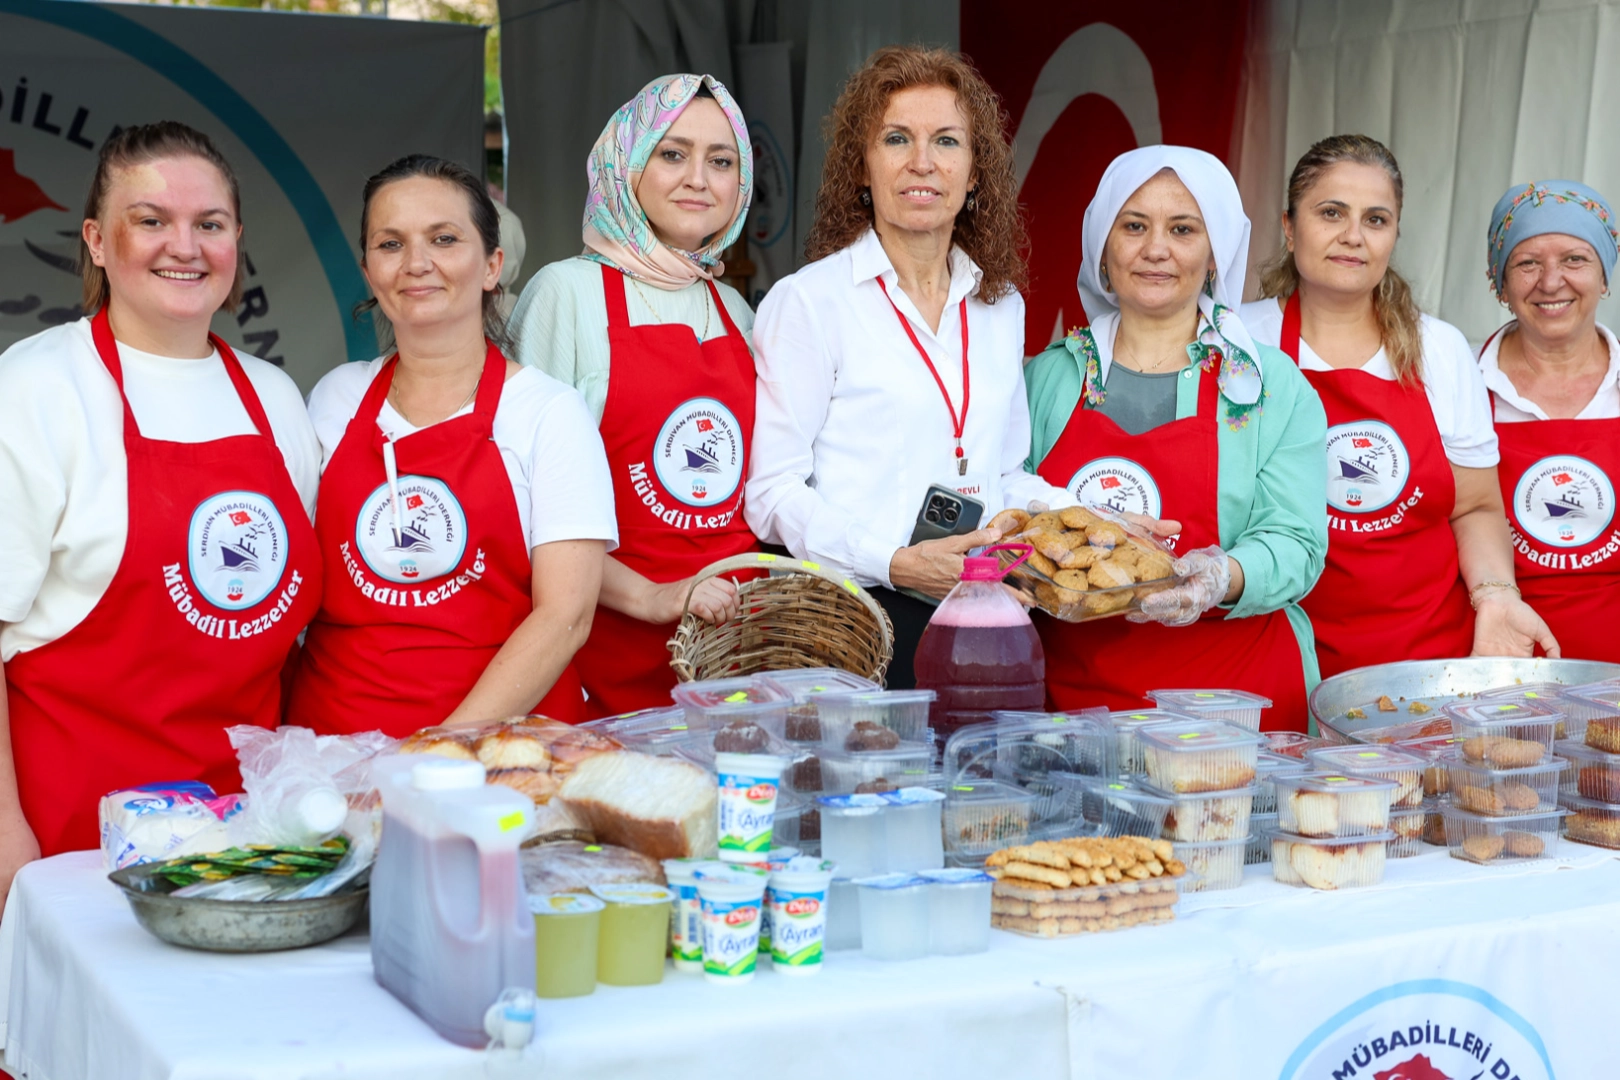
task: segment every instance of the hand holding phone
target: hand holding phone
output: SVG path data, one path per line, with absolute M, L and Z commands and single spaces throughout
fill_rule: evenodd
M 972 548 L 993 542 L 994 534 L 977 530 L 985 509 L 982 501 L 937 484 L 928 488 L 908 546 L 897 553 L 891 563 L 890 577 L 897 590 L 931 604 L 937 604 L 956 582 L 960 574 L 962 557 Z

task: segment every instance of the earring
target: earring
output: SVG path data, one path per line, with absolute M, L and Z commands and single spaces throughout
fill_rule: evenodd
M 863 207 L 869 208 L 873 205 L 869 188 L 867 189 L 862 189 L 859 195 L 859 200 Z
M 1099 276 L 1105 292 L 1113 292 L 1106 263 L 1101 263 L 1099 266 Z
M 970 213 L 975 212 L 977 207 L 976 189 L 968 191 L 964 206 L 964 210 Z
M 1204 287 L 1204 292 L 1212 297 L 1216 279 L 1215 271 L 1211 270 L 1207 272 Z

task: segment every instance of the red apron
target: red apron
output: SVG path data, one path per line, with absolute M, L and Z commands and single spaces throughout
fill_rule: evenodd
M 1620 636 L 1612 625 L 1620 596 L 1620 524 L 1615 521 L 1616 490 L 1611 478 L 1620 474 L 1620 420 L 1549 419 L 1495 424 L 1501 455 L 1499 475 L 1514 548 L 1516 579 L 1525 601 L 1549 624 L 1565 658 L 1620 662 Z
M 693 330 L 684 324 L 629 325 L 623 273 L 604 265 L 602 271 L 611 354 L 609 387 L 600 427 L 613 479 L 620 545 L 613 555 L 623 564 L 658 584 L 690 577 L 710 563 L 754 549 L 756 542 L 742 515 L 748 449 L 754 425 L 756 376 L 753 358 L 712 282 L 706 283 L 727 335 L 699 343 Z M 576 658 L 592 716 L 606 716 L 668 704 L 675 679 L 666 645 L 677 624 L 653 625 L 599 605 L 589 639 Z
M 1308 715 L 1303 667 L 1296 637 L 1284 610 L 1232 620 L 1218 607 L 1189 627 L 1131 623 L 1122 617 L 1077 624 L 1036 616 L 1046 655 L 1048 697 L 1055 710 L 1101 705 L 1117 710 L 1143 707 L 1146 691 L 1168 685 L 1239 689 L 1266 695 L 1275 705 L 1265 713 L 1268 729 L 1306 730 Z M 1216 375 L 1194 369 L 1200 379 L 1198 412 L 1132 437 L 1105 415 L 1078 405 L 1059 439 L 1038 466 L 1041 477 L 1086 499 L 1182 522 L 1177 547 L 1185 551 L 1218 544 L 1218 391 Z M 1095 499 L 1091 492 L 1106 492 L 1115 497 Z
M 287 719 L 327 735 L 379 730 L 397 738 L 442 722 L 462 702 L 506 640 L 532 611 L 532 560 L 508 475 L 491 432 L 506 377 L 506 359 L 490 344 L 472 413 L 448 419 L 395 440 L 398 504 L 388 479 L 383 447 L 386 440 L 376 422 L 395 374 L 396 354 L 374 378 L 323 473 L 316 515 L 316 532 L 327 570 L 324 602 L 307 635 Z M 572 723 L 582 719 L 583 704 L 577 676 L 570 665 L 535 710 Z
M 1322 678 L 1358 667 L 1406 660 L 1465 657 L 1472 652 L 1474 616 L 1460 572 L 1457 544 L 1450 522 L 1455 505 L 1455 479 L 1425 390 L 1354 369 L 1302 372 L 1323 401 L 1329 426 L 1327 436 L 1329 546 L 1323 575 L 1302 604 L 1312 620 Z M 1298 363 L 1301 314 L 1297 291 L 1285 306 L 1280 348 Z
M 320 601 L 321 571 L 315 537 L 259 399 L 228 344 L 210 337 L 257 432 L 193 444 L 145 439 L 129 406 L 118 351 L 104 307 L 91 322 L 96 349 L 121 393 L 129 494 L 128 531 L 122 558 L 107 591 L 85 619 L 56 641 L 17 655 L 5 665 L 12 746 L 21 805 L 45 856 L 97 846 L 99 796 L 123 787 L 168 780 L 202 780 L 223 794 L 240 789 L 236 758 L 224 730 L 239 723 L 274 728 L 280 716 L 282 666 Z

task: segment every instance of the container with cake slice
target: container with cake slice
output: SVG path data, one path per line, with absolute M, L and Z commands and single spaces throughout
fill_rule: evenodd
M 1280 775 L 1302 775 L 1315 770 L 1302 759 L 1284 756 L 1273 752 L 1262 750 L 1257 757 L 1257 775 L 1254 787 L 1253 809 L 1254 813 L 1273 814 L 1277 811 L 1277 793 L 1271 778 Z
M 1579 843 L 1620 850 L 1620 804 L 1593 799 L 1567 792 L 1560 795 L 1560 802 L 1567 815 L 1563 820 L 1564 837 Z
M 1567 811 L 1557 808 L 1510 817 L 1486 816 L 1450 804 L 1442 806 L 1448 845 L 1452 857 L 1483 864 L 1490 864 L 1531 860 L 1553 855 L 1559 838 L 1560 823 Z
M 1147 695 L 1158 707 L 1183 712 L 1202 720 L 1219 720 L 1235 724 L 1247 730 L 1259 732 L 1262 710 L 1271 707 L 1272 701 L 1262 696 L 1239 690 L 1211 689 L 1166 689 L 1149 691 Z
M 1135 736 L 1142 744 L 1146 783 L 1168 795 L 1231 790 L 1249 786 L 1255 778 L 1258 751 L 1263 740 L 1260 736 L 1223 720 L 1177 722 L 1140 728 Z
M 1423 853 L 1422 833 L 1430 810 L 1420 802 L 1417 806 L 1392 808 L 1390 814 L 1390 830 L 1394 835 L 1388 845 L 1387 858 L 1403 858 L 1415 856 Z
M 1323 890 L 1334 890 L 1375 885 L 1383 880 L 1388 845 L 1395 835 L 1387 832 L 1355 837 L 1307 837 L 1279 829 L 1270 835 L 1272 876 L 1279 884 Z
M 1559 783 L 1562 792 L 1604 802 L 1620 804 L 1620 755 L 1603 751 L 1573 740 L 1563 740 L 1555 743 L 1554 750 L 1558 757 L 1569 762 L 1569 768 L 1560 775 Z
M 1448 775 L 1449 799 L 1452 805 L 1468 812 L 1496 817 L 1530 814 L 1556 809 L 1560 777 L 1569 767 L 1569 760 L 1554 757 L 1532 765 L 1516 768 L 1493 768 L 1474 764 L 1461 756 L 1445 760 Z
M 1175 842 L 1173 846 L 1175 857 L 1186 865 L 1195 880 L 1187 887 L 1188 891 L 1214 891 L 1236 888 L 1242 884 L 1246 850 L 1250 841 L 1246 833 L 1242 836 L 1229 840 L 1189 842 Z
M 1444 734 L 1420 737 L 1396 742 L 1394 746 L 1425 759 L 1425 764 L 1422 783 L 1424 799 L 1432 799 L 1446 795 L 1449 791 L 1449 777 L 1445 765 L 1445 758 L 1461 753 L 1463 738 L 1453 734 Z
M 1142 742 L 1137 737 L 1139 731 L 1146 727 L 1167 723 L 1186 722 L 1197 718 L 1175 710 L 1160 708 L 1115 711 L 1106 714 L 1115 734 L 1116 751 L 1115 759 L 1120 776 L 1138 777 L 1145 774 L 1146 768 Z
M 1408 808 L 1420 806 L 1424 796 L 1423 773 L 1427 764 L 1423 757 L 1392 746 L 1360 745 L 1316 748 L 1307 752 L 1306 758 L 1316 769 L 1393 782 L 1398 786 L 1391 800 L 1392 807 Z
M 1251 786 L 1230 791 L 1206 792 L 1169 796 L 1171 804 L 1166 814 L 1163 827 L 1163 836 L 1174 841 L 1189 842 L 1231 841 L 1244 839 L 1249 835 L 1251 814 L 1256 787 Z
M 1399 788 L 1395 782 L 1355 776 L 1328 774 L 1307 774 L 1300 776 L 1278 776 L 1273 779 L 1278 795 L 1279 827 L 1281 831 L 1307 837 L 1326 838 L 1382 834 L 1388 830 L 1391 800 Z

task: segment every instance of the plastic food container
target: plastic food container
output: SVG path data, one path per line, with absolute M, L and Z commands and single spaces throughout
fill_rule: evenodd
M 697 887 L 696 871 L 704 867 L 715 871 L 729 865 L 718 860 L 693 859 L 667 859 L 662 861 L 666 879 L 674 895 L 670 926 L 671 956 L 676 970 L 698 974 L 703 970 L 702 947 L 702 912 Z
M 722 869 L 698 869 L 696 873 L 700 902 L 702 907 L 704 975 L 706 981 L 722 985 L 739 985 L 752 980 L 757 964 L 763 902 L 768 880 L 767 871 L 733 865 Z
M 1410 808 L 1420 806 L 1424 797 L 1423 772 L 1427 764 L 1424 757 L 1396 747 L 1363 745 L 1359 746 L 1339 746 L 1310 749 L 1305 759 L 1319 770 L 1394 782 L 1397 788 L 1391 799 L 1392 807 Z
M 823 747 L 840 750 L 855 749 L 847 744 L 856 725 L 862 723 L 876 724 L 893 732 L 904 742 L 912 743 L 930 740 L 928 725 L 930 708 L 937 695 L 931 690 L 868 690 L 823 695 L 816 698 Z
M 1269 863 L 1271 856 L 1270 836 L 1277 831 L 1277 813 L 1255 813 L 1251 819 L 1251 831 L 1245 851 L 1245 865 Z
M 837 750 L 825 747 L 819 752 L 822 793 L 832 795 L 873 792 L 915 785 L 912 781 L 926 779 L 933 754 L 933 745 L 922 743 L 904 743 L 894 750 L 855 751 Z
M 528 897 L 529 908 L 535 919 L 536 973 L 535 995 L 542 998 L 563 998 L 587 995 L 594 992 L 597 982 L 600 918 L 605 904 L 594 896 L 556 894 Z
M 648 884 L 594 885 L 590 892 L 605 905 L 600 917 L 597 979 L 604 984 L 622 986 L 652 985 L 662 981 L 674 893 L 664 887 Z
M 772 923 L 770 954 L 776 971 L 789 976 L 813 975 L 821 970 L 826 938 L 828 892 L 835 867 L 831 862 L 802 857 L 789 860 L 782 868 L 772 870 L 767 891 Z
M 1441 712 L 1452 722 L 1453 733 L 1463 738 L 1462 749 L 1466 757 L 1498 767 L 1516 767 L 1532 763 L 1532 743 L 1540 744 L 1542 754 L 1550 752 L 1557 728 L 1566 717 L 1562 711 L 1549 705 L 1530 702 L 1473 701 L 1444 707 Z
M 1424 809 L 1425 813 L 1421 838 L 1423 843 L 1431 846 L 1446 847 L 1447 843 L 1444 819 L 1442 808 L 1448 803 L 1445 798 L 1425 800 Z
M 1142 744 L 1147 782 L 1150 786 L 1169 794 L 1232 790 L 1248 786 L 1254 779 L 1260 736 L 1223 720 L 1181 722 L 1138 728 L 1137 737 Z
M 1302 759 L 1308 750 L 1319 746 L 1328 745 L 1325 740 L 1314 738 L 1303 733 L 1291 731 L 1262 732 L 1266 742 L 1262 750 L 1297 760 Z
M 1421 757 L 1426 761 L 1423 776 L 1423 791 L 1425 799 L 1432 799 L 1446 794 L 1449 790 L 1449 776 L 1445 767 L 1445 759 L 1460 754 L 1463 740 L 1460 736 L 1448 734 L 1422 737 L 1392 744 L 1405 751 Z
M 1578 739 L 1583 735 L 1590 704 L 1568 698 L 1568 687 L 1557 683 L 1541 682 L 1506 686 L 1480 691 L 1474 696 L 1477 702 L 1528 703 L 1548 706 L 1564 714 L 1564 722 L 1558 725 L 1556 737 Z
M 718 789 L 718 847 L 721 860 L 737 862 L 755 861 L 769 851 L 772 845 L 775 807 L 782 774 L 788 763 L 784 758 L 766 755 L 720 753 L 716 755 Z
M 1564 688 L 1561 705 L 1569 722 L 1565 737 L 1574 739 L 1587 738 L 1592 746 L 1612 750 L 1620 750 L 1620 679 L 1614 679 L 1591 684 Z M 1595 721 L 1599 722 L 1599 730 L 1588 735 L 1587 728 Z M 1574 730 L 1578 724 L 1581 732 Z
M 1522 861 L 1554 855 L 1565 810 L 1556 808 L 1536 813 L 1504 818 L 1480 815 L 1450 804 L 1441 807 L 1444 816 L 1447 841 L 1451 856 L 1483 864 Z
M 943 767 L 948 785 L 992 778 L 1032 793 L 1037 797 L 1032 812 L 1037 823 L 1053 823 L 1073 819 L 1069 788 L 1062 786 L 1062 779 L 1070 775 L 1108 776 L 1113 774 L 1114 736 L 1100 709 L 1076 713 L 995 712 L 993 722 L 966 726 L 953 733 L 944 748 Z
M 792 700 L 786 692 L 762 677 L 738 677 L 715 680 L 702 680 L 676 685 L 671 692 L 673 700 L 684 709 L 689 726 L 713 733 L 737 719 L 751 721 L 768 730 L 779 739 L 785 739 L 786 714 Z
M 1270 782 L 1276 775 L 1301 775 L 1313 770 L 1301 759 L 1288 757 L 1263 750 L 1257 756 L 1256 767 L 1257 773 L 1252 807 L 1256 813 L 1275 814 L 1277 806 L 1276 787 Z
M 818 809 L 810 799 L 787 790 L 779 792 L 775 813 L 771 847 L 791 846 L 798 849 L 802 855 L 820 855 L 820 821 Z
M 1620 850 L 1620 805 L 1600 801 L 1573 794 L 1561 795 L 1561 804 L 1569 813 L 1563 820 L 1563 834 L 1568 839 L 1580 843 Z
M 1270 835 L 1273 879 L 1281 884 L 1325 890 L 1361 887 L 1378 884 L 1383 880 L 1388 844 L 1395 836 L 1389 832 L 1351 838 L 1323 838 L 1305 837 L 1280 830 Z
M 1173 877 L 1164 876 L 1142 880 L 1050 890 L 1029 889 L 1006 881 L 996 881 L 992 889 L 991 926 L 1028 937 L 1057 938 L 1162 923 L 1173 920 L 1183 890 L 1193 884 L 1190 874 Z
M 1541 764 L 1515 769 L 1493 769 L 1471 764 L 1459 758 L 1446 759 L 1450 803 L 1462 810 L 1487 816 L 1507 816 L 1531 814 L 1554 809 L 1561 775 L 1571 764 L 1564 758 L 1555 758 Z
M 943 821 L 947 851 L 983 855 L 1004 847 L 1028 843 L 1035 816 L 1034 809 L 1040 797 L 1017 786 L 994 780 L 966 780 L 946 788 Z
M 1164 827 L 1165 818 L 1173 803 L 1173 798 L 1151 792 L 1128 780 L 1108 780 L 1100 778 L 1073 776 L 1064 781 L 1073 790 L 1072 803 L 1078 810 L 1076 824 L 1104 837 L 1139 836 L 1151 838 L 1160 836 Z
M 1310 837 L 1348 837 L 1378 834 L 1388 830 L 1390 803 L 1397 790 L 1396 783 L 1362 777 L 1342 775 L 1307 774 L 1300 776 L 1277 776 L 1273 781 L 1277 789 L 1280 831 Z
M 928 954 L 930 933 L 929 882 L 918 875 L 897 873 L 854 880 L 860 892 L 860 916 L 862 951 L 871 958 L 886 961 L 916 960 Z
M 1161 830 L 1164 838 L 1186 842 L 1233 841 L 1249 836 L 1252 808 L 1257 788 L 1250 786 L 1229 791 L 1173 796 Z
M 639 711 L 589 722 L 579 726 L 598 731 L 616 740 L 627 748 L 655 756 L 671 756 L 679 749 L 703 741 L 702 732 L 696 731 L 688 724 L 685 710 L 677 705 Z
M 819 700 L 822 695 L 881 690 L 881 686 L 873 681 L 843 670 L 834 668 L 804 668 L 761 673 L 758 677 L 784 692 L 791 700 L 784 728 L 784 737 L 790 742 L 820 743 L 822 738 Z
M 1390 814 L 1390 830 L 1395 836 L 1388 843 L 1387 858 L 1404 858 L 1422 854 L 1422 836 L 1429 811 L 1422 803 L 1414 807 L 1392 807 Z
M 1191 715 L 1199 719 L 1227 721 L 1253 732 L 1259 731 L 1262 711 L 1273 704 L 1270 699 L 1241 690 L 1201 689 L 1150 690 L 1147 695 L 1158 707 L 1171 709 Z
M 983 872 L 967 869 L 925 870 L 918 875 L 928 882 L 929 952 L 935 955 L 961 955 L 988 951 L 989 944 L 993 878 Z
M 1230 840 L 1195 842 L 1177 842 L 1173 844 L 1174 857 L 1183 862 L 1194 879 L 1187 887 L 1188 891 L 1215 891 L 1234 888 L 1241 886 L 1249 837 L 1246 831 L 1243 836 Z
M 1570 766 L 1560 777 L 1560 793 L 1578 795 L 1585 798 L 1612 803 L 1620 803 L 1620 754 L 1607 753 L 1571 739 L 1555 742 L 1554 751 L 1558 757 L 1570 762 Z
M 1139 776 L 1145 773 L 1146 767 L 1140 742 L 1137 738 L 1137 731 L 1149 725 L 1187 721 L 1197 719 L 1182 712 L 1158 708 L 1117 711 L 1108 713 L 1109 721 L 1115 732 L 1116 750 L 1115 759 L 1119 776 Z

